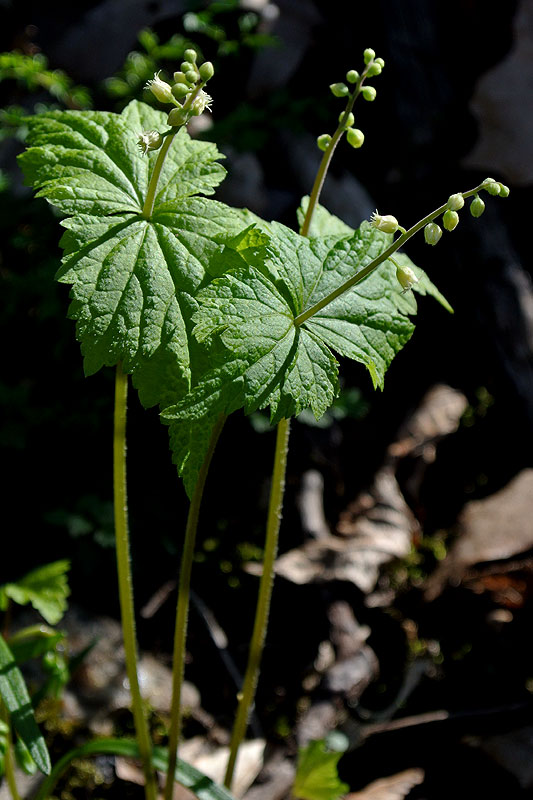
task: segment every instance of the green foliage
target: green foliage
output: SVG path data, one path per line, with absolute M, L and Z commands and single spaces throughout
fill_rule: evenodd
M 51 766 L 49 754 L 44 740 L 35 722 L 31 701 L 23 678 L 11 652 L 3 637 L 0 634 L 0 697 L 10 715 L 10 719 L 20 737 L 40 771 L 47 775 L 51 773 Z
M 60 69 L 48 70 L 48 60 L 41 52 L 31 56 L 15 51 L 0 53 L 0 82 L 6 80 L 15 80 L 31 92 L 41 89 L 46 90 L 49 94 L 63 105 L 73 108 L 85 108 L 91 106 L 91 98 L 88 89 L 82 86 L 76 86 L 70 77 Z
M 69 592 L 67 580 L 67 574 L 70 564 L 66 559 L 36 568 L 17 581 L 0 586 L 0 609 L 6 610 L 8 598 L 21 605 L 29 603 L 40 613 L 49 624 L 56 624 L 62 617 L 66 609 Z
M 368 368 L 375 386 L 383 387 L 384 375 L 394 356 L 411 337 L 414 327 L 408 316 L 416 312 L 415 298 L 402 296 L 392 265 L 385 262 L 363 282 L 343 294 L 301 325 L 294 325 L 295 318 L 381 254 L 391 243 L 392 237 L 365 223 L 347 239 L 337 236 L 308 239 L 277 223 L 263 226 L 270 238 L 265 262 L 258 264 L 256 251 L 242 251 L 252 264 L 231 269 L 196 295 L 200 310 L 194 315 L 195 333 L 200 342 L 209 341 L 215 366 L 208 370 L 188 397 L 164 412 L 165 419 L 199 419 L 208 414 L 229 413 L 242 406 L 248 414 L 270 404 L 272 424 L 310 408 L 318 420 L 324 413 L 338 392 L 338 366 L 332 350 L 362 363 Z M 421 292 L 438 293 L 427 279 L 423 279 Z
M 135 759 L 139 758 L 139 750 L 137 742 L 126 739 L 118 739 L 107 738 L 96 739 L 66 753 L 55 765 L 49 777 L 44 780 L 35 796 L 35 800 L 45 800 L 54 793 L 54 788 L 61 777 L 74 759 L 85 758 L 94 755 L 110 754 Z M 200 800 L 234 800 L 231 793 L 195 768 L 182 760 L 178 760 L 175 775 L 176 782 L 189 789 Z M 165 772 L 168 764 L 168 754 L 166 749 L 159 747 L 154 747 L 152 754 L 152 761 L 155 768 L 160 771 Z
M 342 755 L 342 752 L 328 750 L 324 740 L 311 741 L 306 747 L 300 749 L 296 775 L 292 791 L 293 796 L 302 800 L 335 800 L 348 792 L 349 787 L 339 779 L 337 768 L 338 762 Z

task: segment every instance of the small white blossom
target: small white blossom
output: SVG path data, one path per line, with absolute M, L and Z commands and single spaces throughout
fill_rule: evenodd
M 393 233 L 397 231 L 399 227 L 398 219 L 391 215 L 380 215 L 377 210 L 371 215 L 370 221 L 373 226 L 379 230 L 388 233 Z
M 211 112 L 211 106 L 213 101 L 211 96 L 206 92 L 204 90 L 200 90 L 192 105 L 192 112 L 194 116 L 198 116 L 206 110 Z
M 154 78 L 146 83 L 145 88 L 150 90 L 159 101 L 165 103 L 175 103 L 171 90 L 171 86 L 159 77 L 160 72 L 154 73 Z
M 160 149 L 163 139 L 163 138 L 159 132 L 155 130 L 141 132 L 138 137 L 138 145 L 142 154 L 145 155 L 150 151 Z

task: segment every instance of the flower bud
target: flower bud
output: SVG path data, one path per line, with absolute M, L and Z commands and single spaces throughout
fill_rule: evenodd
M 500 185 L 500 184 L 494 181 L 494 182 L 489 183 L 485 186 L 484 187 L 488 193 L 492 196 L 497 196 L 499 195 L 501 190 Z
M 149 130 L 141 133 L 138 138 L 138 145 L 142 154 L 145 155 L 150 151 L 159 149 L 163 142 L 163 138 L 159 132 L 155 130 Z
M 346 80 L 350 83 L 354 84 L 358 81 L 360 77 L 358 72 L 357 71 L 352 69 L 347 72 L 346 76 Z
M 414 272 L 410 267 L 397 265 L 396 276 L 398 281 L 402 287 L 404 293 L 411 289 L 413 285 L 417 283 L 418 279 Z
M 470 205 L 470 212 L 472 216 L 476 218 L 480 217 L 483 213 L 485 209 L 485 204 L 483 200 L 477 195 L 476 195 L 472 201 Z
M 176 107 L 171 110 L 168 116 L 167 122 L 170 126 L 175 127 L 181 126 L 187 123 L 189 118 L 189 114 L 180 107 Z
M 197 81 L 199 75 L 195 72 L 197 71 L 190 70 L 186 72 L 185 73 L 185 77 L 187 81 L 190 85 L 194 85 Z
M 487 189 L 489 185 L 494 184 L 496 183 L 495 179 L 490 177 L 489 177 L 485 179 L 481 185 L 482 190 L 483 189 Z
M 444 228 L 448 231 L 453 231 L 457 226 L 459 222 L 459 216 L 457 212 L 453 210 L 448 209 L 443 216 L 443 224 Z
M 353 114 L 354 113 L 350 112 L 347 117 L 346 121 L 343 126 L 345 129 L 351 127 L 354 123 L 355 119 Z M 343 120 L 345 113 L 346 112 L 342 112 L 339 116 L 339 122 L 340 124 Z
M 194 71 L 196 72 L 196 66 L 187 61 L 183 61 L 180 66 L 180 70 L 185 74 L 189 71 L 193 70 Z
M 201 80 L 206 82 L 212 78 L 214 74 L 214 67 L 212 63 L 208 61 L 202 64 L 199 68 L 199 72 Z
M 328 134 L 321 134 L 317 139 L 317 146 L 318 146 L 320 150 L 325 151 L 329 145 L 331 141 L 331 136 Z
M 382 69 L 384 68 L 385 64 L 385 63 L 384 59 L 378 57 L 378 58 L 375 59 L 375 63 L 380 65 Z
M 370 77 L 379 75 L 382 71 L 382 68 L 380 64 L 376 62 L 374 62 L 369 65 L 367 72 L 367 75 Z
M 432 222 L 426 225 L 424 229 L 424 237 L 427 244 L 432 245 L 436 245 L 440 239 L 442 235 L 442 229 L 436 223 Z
M 509 196 L 510 192 L 510 191 L 509 187 L 501 183 L 499 184 L 500 188 L 500 191 L 499 196 L 505 198 Z
M 375 60 L 375 52 L 372 48 L 368 48 L 364 50 L 364 61 L 365 65 L 368 65 L 374 58 Z
M 188 94 L 191 90 L 189 86 L 183 83 L 177 83 L 172 86 L 172 93 L 175 99 L 180 99 L 184 97 L 184 96 Z
M 461 209 L 464 205 L 464 199 L 462 194 L 458 193 L 450 196 L 448 200 L 447 205 L 448 209 L 453 211 L 457 211 Z
M 186 83 L 186 79 L 184 73 L 180 71 L 176 71 L 173 75 L 174 81 L 176 83 L 180 83 L 184 84 Z
M 159 101 L 163 103 L 173 103 L 174 101 L 170 85 L 159 78 L 159 72 L 156 72 L 152 80 L 149 80 L 145 86 L 145 88 L 150 90 Z
M 363 145 L 364 141 L 364 136 L 363 132 L 359 129 L 352 128 L 348 128 L 346 134 L 348 143 L 354 148 L 357 149 Z
M 196 62 L 197 58 L 197 54 L 195 50 L 191 48 L 184 51 L 184 60 L 189 63 L 193 64 Z
M 362 90 L 362 94 L 365 100 L 371 102 L 375 100 L 376 96 L 377 93 L 375 88 L 371 86 L 365 86 Z
M 345 96 L 349 94 L 349 89 L 345 84 L 340 82 L 340 83 L 331 84 L 329 88 L 334 96 L 340 98 Z
M 386 233 L 393 233 L 397 231 L 399 227 L 398 219 L 391 215 L 380 215 L 377 210 L 371 215 L 370 222 L 375 228 Z

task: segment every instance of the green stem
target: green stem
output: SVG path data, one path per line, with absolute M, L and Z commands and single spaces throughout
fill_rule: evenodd
M 360 92 L 365 79 L 368 67 L 367 66 L 355 86 L 353 93 L 351 94 L 344 112 L 340 120 L 339 124 L 330 141 L 324 153 L 312 188 L 306 213 L 300 232 L 301 236 L 308 236 L 313 215 L 318 203 L 320 195 L 330 163 L 337 145 L 346 129 L 346 123 L 349 115 Z
M 182 721 L 181 708 L 181 693 L 184 675 L 187 627 L 191 577 L 197 526 L 204 488 L 207 475 L 215 448 L 226 419 L 225 415 L 220 415 L 213 429 L 206 454 L 196 482 L 189 509 L 181 561 L 174 638 L 171 716 L 169 732 L 169 741 L 168 750 L 169 754 L 165 793 L 165 800 L 172 800 L 174 782 L 177 760 L 177 753 Z
M 155 774 L 151 764 L 151 743 L 138 680 L 137 655 L 129 540 L 126 477 L 126 425 L 128 378 L 119 362 L 116 369 L 114 424 L 113 470 L 114 488 L 114 509 L 117 565 L 121 614 L 127 675 L 129 681 L 136 734 L 145 777 L 145 793 L 147 800 L 157 800 L 157 787 Z
M 164 140 L 157 157 L 153 172 L 151 176 L 141 216 L 145 219 L 150 219 L 153 212 L 159 178 L 168 152 L 175 136 L 182 126 L 177 126 L 164 134 Z M 188 112 L 194 101 L 205 84 L 205 82 L 201 82 L 189 96 L 187 101 L 182 107 L 183 112 Z
M 274 573 L 274 566 L 277 550 L 284 490 L 290 423 L 289 419 L 284 419 L 278 424 L 274 464 L 268 514 L 264 559 L 256 612 L 246 671 L 241 692 L 230 744 L 230 753 L 224 783 L 230 789 L 239 747 L 245 736 L 248 721 L 255 695 L 267 628 Z
M 429 214 L 406 231 L 375 259 L 331 293 L 296 317 L 294 321 L 295 326 L 299 326 L 326 306 L 364 279 L 405 244 L 410 238 L 430 222 L 446 211 L 447 207 L 447 202 Z M 483 187 L 481 185 L 462 194 L 463 198 L 467 198 L 476 194 Z
M 149 185 L 142 213 L 142 217 L 146 219 L 150 219 L 153 211 L 158 183 L 159 179 L 168 151 L 179 128 L 174 131 L 165 137 L 162 145 L 159 151 Z

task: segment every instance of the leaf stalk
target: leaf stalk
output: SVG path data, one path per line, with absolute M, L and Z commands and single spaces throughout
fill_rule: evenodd
M 252 637 L 245 676 L 239 698 L 238 707 L 231 738 L 229 759 L 223 784 L 230 790 L 239 748 L 244 739 L 255 696 L 267 629 L 273 583 L 274 565 L 277 553 L 284 489 L 290 427 L 290 420 L 284 418 L 278 425 L 268 513 L 264 560 Z
M 175 624 L 173 658 L 172 691 L 168 751 L 169 755 L 164 800 L 172 800 L 178 747 L 182 724 L 181 701 L 181 693 L 184 676 L 186 645 L 186 637 L 188 618 L 192 567 L 199 515 L 205 483 L 212 458 L 217 442 L 226 420 L 226 416 L 221 414 L 213 429 L 206 454 L 197 479 L 189 508 L 180 568 L 178 596 Z
M 117 566 L 121 615 L 127 675 L 129 683 L 136 734 L 145 777 L 145 795 L 147 800 L 157 800 L 157 786 L 155 773 L 151 764 L 151 742 L 138 679 L 137 651 L 130 554 L 127 496 L 126 467 L 126 427 L 128 378 L 119 362 L 116 369 L 114 423 L 113 468 L 114 502 L 114 510 Z

